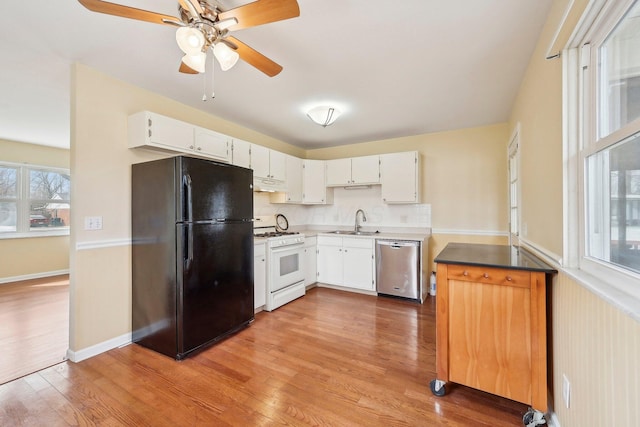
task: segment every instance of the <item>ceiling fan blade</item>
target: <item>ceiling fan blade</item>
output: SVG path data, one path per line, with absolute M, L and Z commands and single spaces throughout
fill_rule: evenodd
M 168 22 L 163 21 L 165 20 L 172 21 L 174 22 L 181 20 L 173 16 L 166 15 L 126 6 L 121 5 L 100 0 L 78 0 L 83 6 L 92 11 L 127 18 L 150 22 L 158 24 L 173 25 Z
M 182 8 L 186 10 L 190 11 L 190 13 L 193 17 L 194 19 L 199 18 L 199 16 L 203 14 L 204 10 L 200 4 L 197 0 L 178 0 Z
M 198 71 L 195 70 L 186 65 L 185 63 L 181 61 L 180 63 L 179 72 L 187 74 L 199 74 Z
M 299 7 L 296 0 L 257 0 L 253 2 L 218 14 L 219 21 L 232 18 L 236 18 L 238 23 L 227 28 L 231 31 L 233 31 L 296 17 L 300 15 Z
M 269 76 L 272 77 L 278 74 L 282 71 L 283 67 L 273 61 L 255 50 L 237 39 L 230 36 L 224 40 L 231 43 L 239 55 L 241 59 L 264 73 Z

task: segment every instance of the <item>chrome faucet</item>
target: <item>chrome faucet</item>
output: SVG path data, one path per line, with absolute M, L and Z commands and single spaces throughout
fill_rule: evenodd
M 363 210 L 362 209 L 358 209 L 356 212 L 355 217 L 355 233 L 356 233 L 360 232 L 360 228 L 361 226 L 358 220 L 360 212 L 362 215 L 362 221 L 365 222 L 367 221 L 366 216 Z

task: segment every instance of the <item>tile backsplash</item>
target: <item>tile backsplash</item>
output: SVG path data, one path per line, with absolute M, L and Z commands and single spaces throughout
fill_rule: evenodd
M 363 223 L 363 227 L 431 227 L 431 206 L 427 204 L 388 205 L 382 202 L 381 191 L 381 186 L 374 186 L 366 189 L 347 189 L 340 187 L 327 190 L 334 191 L 334 203 L 330 205 L 300 205 L 274 204 L 270 203 L 269 193 L 254 193 L 254 216 L 263 215 L 274 215 L 278 213 L 284 214 L 292 226 L 304 225 L 317 226 L 353 226 L 357 209 L 362 209 L 366 214 L 367 222 Z

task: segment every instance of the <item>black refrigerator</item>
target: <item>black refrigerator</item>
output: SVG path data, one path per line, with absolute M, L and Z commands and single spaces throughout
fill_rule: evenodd
M 253 256 L 253 218 L 252 170 L 202 159 L 179 156 L 165 159 L 132 165 L 132 338 L 134 342 L 178 360 L 245 327 L 254 319 Z

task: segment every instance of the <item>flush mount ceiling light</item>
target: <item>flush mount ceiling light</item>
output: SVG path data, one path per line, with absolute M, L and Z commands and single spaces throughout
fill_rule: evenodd
M 307 112 L 307 116 L 314 122 L 322 127 L 326 127 L 334 123 L 341 113 L 338 109 L 328 106 L 318 106 L 313 108 Z

